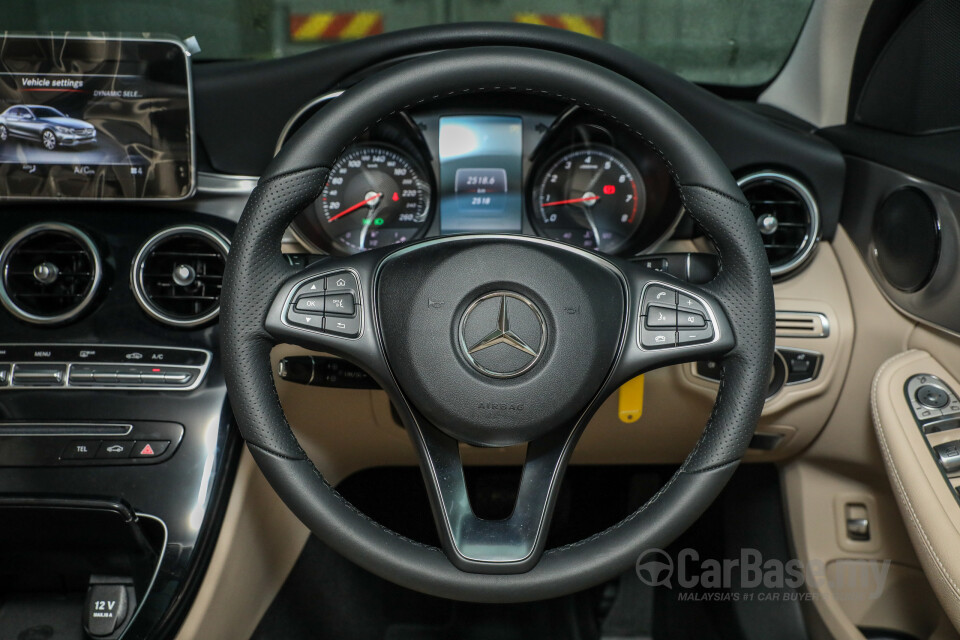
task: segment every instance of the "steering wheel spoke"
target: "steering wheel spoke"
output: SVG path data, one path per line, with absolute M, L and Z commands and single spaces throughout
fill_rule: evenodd
M 569 455 L 575 443 L 578 427 L 557 429 L 529 443 L 513 510 L 508 518 L 500 520 L 484 519 L 476 515 L 471 504 L 460 454 L 460 442 L 444 433 L 415 412 L 408 415 L 408 428 L 420 455 L 422 469 L 437 527 L 445 552 L 452 563 L 463 571 L 490 574 L 523 573 L 535 566 L 543 552 L 556 498 Z
M 627 570 L 643 549 L 667 545 L 708 507 L 735 469 L 751 438 L 762 410 L 774 341 L 774 302 L 768 264 L 756 223 L 728 168 L 689 124 L 654 96 L 615 73 L 571 56 L 527 48 L 489 46 L 448 50 L 399 64 L 359 82 L 304 123 L 262 174 L 237 227 L 223 282 L 221 327 L 224 373 L 237 423 L 261 469 L 282 498 L 316 535 L 360 566 L 406 586 L 442 597 L 506 602 L 548 598 L 590 587 Z M 364 127 L 434 96 L 489 91 L 492 86 L 507 92 L 544 92 L 611 118 L 639 134 L 665 158 L 684 207 L 716 245 L 722 268 L 715 280 L 700 288 L 626 262 L 545 239 L 511 235 L 457 235 L 380 249 L 347 258 L 330 257 L 294 275 L 277 253 L 285 228 L 320 196 L 334 163 Z M 269 350 L 279 341 L 341 356 L 364 368 L 390 394 L 418 449 L 444 550 L 418 545 L 362 516 L 326 482 L 303 450 L 282 411 L 270 368 Z M 726 384 L 703 435 L 675 476 L 636 515 L 582 542 L 542 552 L 564 470 L 582 427 L 603 398 L 632 376 L 662 366 L 703 358 L 723 358 Z M 460 453 L 462 444 L 487 447 L 528 446 L 514 511 L 504 520 L 486 520 L 473 511 Z
M 329 258 L 317 263 L 289 278 L 278 288 L 264 322 L 264 327 L 274 340 L 340 356 L 365 369 L 383 385 L 388 379 L 382 350 L 377 339 L 375 321 L 373 317 L 372 280 L 378 259 L 372 252 L 344 258 Z
M 700 287 L 631 263 L 623 268 L 632 292 L 631 299 L 635 301 L 631 321 L 631 330 L 626 340 L 614 379 L 621 382 L 641 373 L 669 365 L 701 360 L 722 358 L 736 346 L 736 339 L 726 313 L 718 297 Z

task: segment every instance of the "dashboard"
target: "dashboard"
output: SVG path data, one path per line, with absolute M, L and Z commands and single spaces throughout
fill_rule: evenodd
M 871 160 L 868 152 L 841 154 L 844 129 L 828 134 L 771 107 L 719 96 L 607 43 L 564 32 L 513 25 L 450 25 L 387 34 L 278 60 L 194 63 L 181 43 L 145 39 L 4 37 L 0 61 L 0 461 L 0 541 L 18 553 L 4 555 L 0 597 L 0 637 L 19 637 L 3 625 L 55 605 L 79 630 L 88 590 L 109 588 L 129 599 L 129 612 L 102 638 L 172 638 L 195 601 L 193 627 L 262 614 L 212 605 L 196 595 L 206 574 L 218 594 L 248 588 L 257 603 L 270 587 L 244 574 L 249 549 L 228 546 L 219 570 L 211 559 L 221 530 L 242 516 L 271 527 L 278 515 L 244 507 L 226 516 L 231 489 L 256 493 L 242 474 L 241 449 L 220 362 L 219 303 L 223 273 L 246 201 L 278 150 L 315 113 L 365 77 L 411 57 L 451 48 L 504 45 L 535 47 L 592 61 L 650 90 L 701 132 L 737 179 L 756 216 L 777 286 L 777 349 L 763 418 L 748 455 L 754 461 L 785 460 L 810 446 L 836 407 L 853 353 L 854 305 L 864 308 L 873 284 L 907 316 L 960 332 L 955 305 L 960 199 L 956 191 Z M 281 248 L 293 269 L 340 255 L 460 233 L 510 233 L 544 237 L 636 261 L 694 283 L 711 277 L 710 244 L 686 214 L 666 162 L 637 135 L 594 113 L 543 96 L 493 93 L 443 98 L 418 104 L 366 128 L 340 155 L 317 198 L 285 233 Z M 343 361 L 281 344 L 271 356 L 285 412 L 306 450 L 332 484 L 370 466 L 408 466 L 415 462 L 387 399 L 367 374 Z M 678 460 L 699 434 L 720 382 L 717 362 L 705 361 L 647 374 L 645 403 L 611 397 L 577 449 L 575 464 L 662 464 Z M 512 452 L 464 448 L 467 464 L 517 464 Z M 862 336 L 888 317 L 863 313 L 855 330 Z M 30 587 L 22 617 L 6 615 L 19 599 L 18 584 Z M 620 436 L 642 412 L 644 421 L 628 443 Z M 241 634 L 197 633 L 192 637 L 245 637 Z
M 465 233 L 518 233 L 541 236 L 609 254 L 634 254 L 656 245 L 676 227 L 683 213 L 679 198 L 664 161 L 640 138 L 613 122 L 554 101 L 518 98 L 505 107 L 503 97 L 476 96 L 467 101 L 442 101 L 425 109 L 400 113 L 368 129 L 340 155 L 318 200 L 295 221 L 292 231 L 304 245 L 319 252 L 343 255 L 428 237 Z M 281 140 L 281 145 L 310 114 L 323 107 L 324 100 L 299 113 Z
M 40 594 L 68 585 L 79 618 L 92 573 L 140 602 L 110 637 L 146 638 L 170 635 L 182 622 L 211 556 L 241 452 L 220 364 L 219 298 L 223 272 L 244 205 L 276 151 L 311 116 L 369 71 L 435 49 L 503 42 L 559 50 L 593 60 L 649 88 L 698 128 L 762 207 L 757 219 L 780 215 L 781 230 L 770 234 L 770 253 L 799 273 L 821 238 L 832 239 L 839 217 L 845 162 L 833 145 L 704 91 L 642 60 L 624 61 L 621 50 L 565 34 L 509 26 L 498 36 L 476 26 L 423 30 L 426 40 L 392 35 L 277 61 L 193 64 L 178 44 L 168 65 L 154 65 L 146 48 L 90 49 L 89 43 L 72 50 L 73 61 L 93 55 L 122 62 L 135 78 L 85 85 L 85 90 L 122 92 L 81 97 L 62 90 L 90 80 L 82 71 L 55 68 L 34 50 L 11 49 L 35 83 L 51 82 L 52 92 L 23 92 L 23 76 L 0 76 L 2 108 L 39 103 L 94 126 L 97 144 L 54 144 L 54 150 L 24 131 L 0 144 L 34 161 L 0 163 L 7 187 L 20 180 L 22 191 L 4 193 L 0 257 L 0 446 L 0 519 L 11 522 L 4 509 L 32 509 L 51 537 L 88 529 L 73 516 L 47 518 L 81 502 L 98 515 L 89 541 L 53 540 L 50 548 L 70 543 L 92 561 L 59 569 L 40 544 L 7 566 L 8 585 L 28 576 Z M 364 250 L 445 235 L 491 232 L 540 236 L 661 266 L 652 253 L 672 250 L 669 273 L 687 278 L 698 254 L 709 249 L 685 214 L 668 166 L 638 135 L 601 116 L 545 96 L 482 94 L 435 99 L 371 124 L 341 153 L 316 201 L 293 223 L 281 247 L 293 267 Z M 362 439 L 364 455 L 385 455 L 384 464 L 403 464 L 404 439 L 381 392 L 369 390 L 369 379 L 340 362 L 326 362 L 320 376 L 316 357 L 292 352 L 276 361 L 284 393 L 367 394 L 378 401 L 373 418 L 339 395 L 322 404 L 359 423 L 339 435 Z M 830 335 L 820 322 L 821 343 L 797 337 L 780 356 L 782 390 L 768 404 L 779 411 L 837 376 L 836 327 Z M 717 388 L 708 364 L 684 371 L 682 382 L 707 399 Z M 813 311 L 833 316 L 829 306 L 797 302 L 791 322 L 804 332 Z M 665 380 L 650 379 L 648 416 L 657 411 L 655 398 L 672 398 Z M 823 356 L 804 379 L 789 377 L 804 363 L 802 346 Z M 122 163 L 85 161 L 113 144 L 124 151 Z M 316 417 L 313 397 L 290 409 L 291 420 Z M 96 547 L 112 537 L 128 541 L 135 554 Z M 166 101 L 168 119 L 144 115 L 155 101 Z M 116 569 L 135 555 L 130 571 Z M 130 128 L 130 112 L 144 116 Z M 817 270 L 810 277 L 837 278 Z

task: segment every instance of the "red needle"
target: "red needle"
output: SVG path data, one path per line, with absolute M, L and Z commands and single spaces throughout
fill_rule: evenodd
M 559 201 L 544 203 L 540 206 L 544 207 L 555 206 L 561 205 L 577 203 L 595 200 L 600 198 L 599 194 L 587 197 L 584 197 Z
M 378 193 L 352 206 L 332 217 L 328 219 L 328 222 L 332 222 L 360 208 L 374 200 L 379 198 L 383 195 Z

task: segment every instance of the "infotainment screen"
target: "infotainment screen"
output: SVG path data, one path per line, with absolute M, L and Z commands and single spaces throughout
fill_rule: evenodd
M 522 225 L 522 118 L 499 116 L 452 116 L 439 118 L 439 148 L 441 187 L 440 211 L 441 233 L 488 232 L 520 232 Z
M 57 36 L 7 36 L 0 37 L 0 198 L 109 199 L 183 199 L 194 191 L 194 148 L 189 53 L 175 40 Z

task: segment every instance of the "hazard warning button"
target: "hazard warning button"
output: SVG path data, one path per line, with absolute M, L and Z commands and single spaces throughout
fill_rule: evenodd
M 133 458 L 153 458 L 161 456 L 170 445 L 170 441 L 164 440 L 153 440 L 149 441 L 137 441 L 132 449 L 130 456 Z

